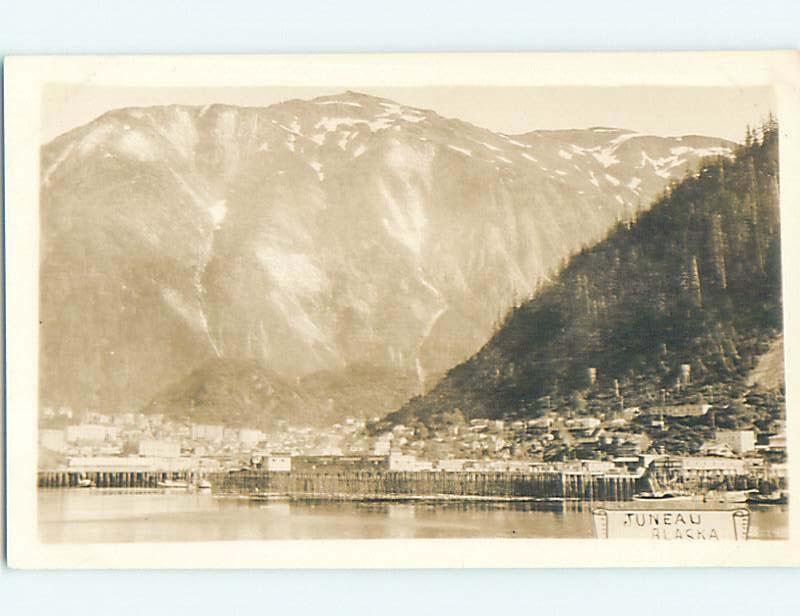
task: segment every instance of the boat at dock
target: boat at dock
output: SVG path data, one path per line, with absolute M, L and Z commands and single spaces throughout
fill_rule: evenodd
M 778 490 L 768 494 L 762 494 L 758 492 L 753 492 L 748 495 L 747 503 L 751 504 L 758 505 L 784 505 L 788 504 L 788 491 L 784 490 Z
M 95 482 L 90 479 L 86 478 L 85 478 L 78 479 L 78 482 L 77 487 L 82 488 L 91 488 L 95 487 Z
M 633 501 L 660 501 L 683 502 L 687 502 L 695 500 L 696 496 L 688 493 L 667 491 L 653 491 L 651 492 L 642 492 L 633 496 Z
M 188 489 L 189 485 L 186 481 L 166 480 L 157 482 L 157 487 L 161 488 L 170 489 Z
M 212 489 L 212 485 L 209 480 L 203 479 L 197 483 L 197 485 L 198 489 L 202 491 L 209 491 Z
M 713 490 L 702 495 L 702 502 L 711 503 L 716 503 L 720 504 L 724 503 L 741 504 L 747 503 L 750 494 L 753 490 L 737 490 L 721 491 Z
M 284 494 L 273 492 L 251 492 L 248 497 L 250 501 L 255 502 L 272 502 L 280 500 L 286 500 L 290 497 Z
M 753 490 L 719 491 L 714 490 L 699 494 L 695 494 L 684 492 L 663 491 L 645 492 L 634 495 L 633 501 L 657 501 L 680 502 L 711 503 L 722 504 L 730 503 L 737 504 L 748 503 Z
M 648 471 L 643 475 L 648 489 L 637 493 L 633 497 L 633 501 L 656 501 L 698 503 L 705 503 L 721 505 L 726 504 L 744 504 L 748 502 L 749 498 L 757 490 L 726 490 L 722 484 L 717 485 L 714 489 L 699 490 L 679 483 L 660 480 Z

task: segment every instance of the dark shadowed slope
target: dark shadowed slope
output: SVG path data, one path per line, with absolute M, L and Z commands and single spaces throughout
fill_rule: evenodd
M 452 370 L 429 394 L 413 399 L 386 422 L 409 422 L 414 417 L 425 421 L 458 408 L 468 417 L 526 416 L 541 412 L 541 398 L 548 395 L 556 402 L 586 388 L 588 368 L 597 369 L 597 388 L 613 390 L 613 380 L 618 380 L 623 392 L 641 396 L 673 382 L 681 364 L 690 364 L 692 377 L 698 383 L 717 383 L 732 379 L 744 379 L 782 329 L 778 192 L 778 128 L 768 122 L 762 139 L 738 149 L 734 160 L 723 158 L 707 161 L 701 170 L 673 188 L 632 224 L 619 224 L 607 239 L 573 257 L 553 282 L 544 286 L 532 300 L 511 311 L 500 329 L 477 355 Z

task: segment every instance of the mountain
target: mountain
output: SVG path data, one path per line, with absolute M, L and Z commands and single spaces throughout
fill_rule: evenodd
M 748 377 L 746 382 L 748 386 L 754 387 L 759 386 L 771 390 L 778 389 L 785 384 L 785 376 L 784 349 L 783 336 L 781 335 L 771 344 L 767 352 L 758 358 L 758 361 Z
M 402 406 L 407 400 L 416 382 L 416 375 L 412 372 L 404 374 L 396 370 L 354 364 L 337 371 L 321 371 L 290 381 L 279 376 L 254 359 L 247 360 L 219 358 L 208 361 L 183 378 L 160 391 L 143 409 L 146 413 L 159 413 L 174 418 L 190 417 L 196 422 L 270 429 L 277 420 L 295 424 L 325 426 L 330 425 L 349 415 L 367 419 L 377 414 L 382 415 Z
M 41 151 L 41 404 L 130 411 L 160 399 L 195 370 L 225 372 L 225 362 L 252 361 L 291 388 L 314 373 L 329 384 L 342 374 L 341 390 L 351 390 L 359 372 L 350 366 L 370 366 L 385 376 L 365 379 L 365 387 L 375 387 L 368 399 L 395 398 L 397 382 L 409 387 L 406 396 L 429 389 L 443 373 L 484 345 L 500 315 L 533 292 L 567 256 L 604 236 L 616 220 L 627 219 L 707 155 L 729 155 L 735 144 L 711 137 L 656 137 L 610 128 L 503 135 L 421 109 L 353 92 L 307 100 L 292 100 L 264 108 L 171 106 L 114 110 L 52 141 Z M 189 400 L 179 399 L 176 412 L 184 412 Z
M 538 416 L 545 406 L 581 408 L 585 394 L 599 391 L 614 392 L 617 386 L 628 404 L 649 403 L 663 387 L 672 389 L 683 363 L 688 364 L 695 394 L 705 385 L 720 385 L 732 399 L 743 395 L 745 381 L 779 385 L 775 371 L 780 369 L 782 319 L 777 126 L 769 122 L 761 137 L 736 150 L 734 157 L 713 160 L 675 186 L 632 223 L 620 223 L 605 240 L 571 258 L 562 271 L 531 300 L 510 311 L 502 326 L 477 354 L 455 368 L 427 395 L 415 398 L 386 419 L 386 423 L 430 422 L 457 410 L 467 418 L 485 417 Z

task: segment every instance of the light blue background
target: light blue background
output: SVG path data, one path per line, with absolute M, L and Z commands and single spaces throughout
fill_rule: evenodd
M 287 52 L 756 49 L 797 48 L 800 41 L 800 1 L 683 0 L 661 1 L 468 1 L 445 3 L 421 0 L 387 2 L 339 0 L 318 3 L 285 0 L 276 5 L 267 2 L 134 0 L 125 2 L 4 0 L 0 5 L 0 54 L 117 53 L 236 53 Z M 0 569 L 0 614 L 54 613 L 63 616 L 148 614 L 403 614 L 586 614 L 597 616 L 631 613 L 651 615 L 736 614 L 759 615 L 800 613 L 800 572 L 794 570 L 498 571 L 324 572 L 157 572 L 33 573 Z

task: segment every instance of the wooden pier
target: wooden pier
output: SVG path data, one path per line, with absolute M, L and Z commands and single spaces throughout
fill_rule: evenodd
M 80 487 L 81 480 L 89 480 L 97 488 L 156 488 L 160 482 L 171 480 L 176 481 L 185 481 L 190 484 L 205 478 L 207 474 L 194 471 L 160 472 L 154 471 L 38 471 L 38 488 L 61 488 Z
M 196 485 L 201 479 L 210 481 L 214 492 L 232 494 L 269 493 L 297 497 L 340 498 L 344 499 L 441 496 L 450 497 L 507 499 L 512 498 L 581 500 L 586 501 L 629 501 L 637 492 L 650 489 L 642 478 L 634 475 L 592 473 L 585 471 L 534 470 L 530 472 L 448 471 L 394 471 L 383 469 L 371 470 L 291 471 L 239 470 L 223 472 L 212 472 L 196 470 L 170 471 L 140 470 L 82 470 L 38 471 L 39 488 L 65 488 L 80 487 L 82 481 L 89 480 L 96 488 L 156 488 L 161 481 L 181 481 Z M 684 482 L 672 476 L 672 485 L 690 492 L 700 493 L 710 490 L 757 490 L 763 494 L 786 488 L 785 478 L 760 474 L 720 476 L 709 472 Z
M 252 470 L 209 474 L 215 492 L 242 494 L 258 492 L 300 497 L 358 498 L 446 496 L 458 497 L 554 499 L 620 501 L 631 500 L 636 491 L 636 478 L 631 475 L 602 475 L 579 472 L 546 471 L 527 473 L 501 472 L 453 472 L 433 471 L 411 472 L 379 470 L 326 473 L 273 472 Z

